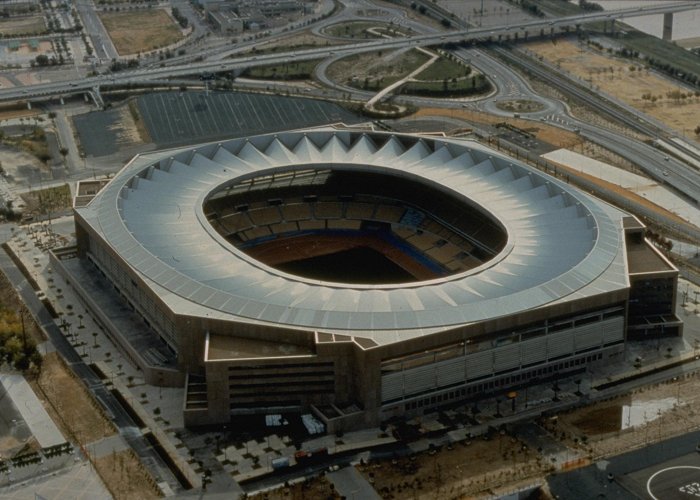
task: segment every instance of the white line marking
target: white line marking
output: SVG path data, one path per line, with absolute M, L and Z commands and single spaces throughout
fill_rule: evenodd
M 684 465 L 680 466 L 674 466 L 665 468 L 656 472 L 648 479 L 646 487 L 647 487 L 647 491 L 650 496 L 654 500 L 659 500 L 652 492 L 650 486 L 653 479 L 658 475 L 666 471 L 678 469 L 696 469 L 700 470 L 700 467 L 696 466 L 689 466 Z

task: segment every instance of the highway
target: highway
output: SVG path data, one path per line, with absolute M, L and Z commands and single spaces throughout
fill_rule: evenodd
M 0 101 L 12 101 L 54 97 L 112 87 L 130 85 L 135 86 L 208 72 L 223 72 L 255 66 L 285 62 L 318 59 L 334 60 L 348 55 L 382 49 L 401 49 L 434 44 L 452 40 L 492 37 L 516 31 L 521 32 L 553 26 L 567 26 L 578 23 L 623 18 L 630 15 L 651 14 L 662 12 L 678 12 L 698 7 L 696 1 L 677 4 L 592 13 L 549 20 L 536 19 L 515 25 L 456 31 L 449 33 L 427 33 L 405 38 L 372 40 L 364 42 L 294 51 L 260 54 L 251 54 L 221 61 L 205 61 L 174 66 L 140 69 L 86 78 L 74 81 L 53 82 L 0 89 Z M 537 96 L 512 70 L 488 57 L 487 53 L 474 49 L 462 49 L 454 52 L 478 67 L 500 87 L 498 97 L 528 97 L 544 104 L 545 110 L 532 115 L 542 120 L 546 116 L 557 117 L 552 124 L 565 122 L 570 130 L 578 129 L 584 137 L 628 158 L 641 167 L 654 179 L 671 186 L 696 202 L 700 202 L 700 173 L 657 149 L 614 132 L 589 125 L 568 116 L 568 110 L 560 103 Z M 494 52 L 509 63 L 522 67 L 547 83 L 559 88 L 597 111 L 653 138 L 673 136 L 673 132 L 659 124 L 640 119 L 639 113 L 593 93 L 583 86 L 519 54 L 497 47 Z M 498 113 L 493 99 L 480 102 L 476 107 L 492 113 Z M 362 94 L 354 90 L 335 83 L 334 87 L 341 91 Z M 415 99 L 416 102 L 444 105 L 433 100 Z M 325 64 L 318 71 L 321 81 L 327 81 L 323 76 Z
M 566 120 L 569 130 L 580 130 L 582 136 L 628 159 L 640 167 L 645 173 L 658 182 L 668 185 L 693 200 L 696 204 L 700 204 L 700 172 L 680 161 L 669 156 L 663 151 L 640 141 L 611 130 L 589 124 L 580 120 L 567 116 Z M 521 67 L 546 83 L 563 91 L 597 112 L 652 138 L 676 135 L 671 129 L 656 122 L 652 123 L 638 111 L 611 101 L 606 97 L 591 91 L 556 72 L 541 66 L 523 55 L 500 48 L 494 48 L 497 55 L 512 64 Z
M 371 40 L 371 41 L 295 51 L 289 51 L 266 54 L 251 54 L 226 60 L 193 62 L 181 65 L 127 71 L 70 81 L 45 83 L 5 89 L 0 89 L 0 101 L 13 101 L 46 97 L 53 97 L 87 91 L 104 86 L 117 85 L 140 84 L 159 79 L 180 77 L 208 72 L 224 72 L 256 66 L 317 59 L 335 55 L 342 56 L 381 50 L 434 45 L 449 42 L 489 39 L 494 40 L 506 35 L 533 33 L 539 30 L 552 30 L 561 27 L 628 17 L 633 14 L 637 16 L 698 9 L 697 2 L 684 2 L 678 4 L 619 10 L 563 17 L 552 20 L 535 20 L 513 25 L 460 30 L 446 33 L 433 33 L 404 38 Z

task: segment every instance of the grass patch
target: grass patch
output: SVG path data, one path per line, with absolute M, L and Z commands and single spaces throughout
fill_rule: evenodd
M 470 75 L 472 70 L 469 65 L 441 57 L 422 72 L 415 77 L 417 80 L 432 81 L 457 78 L 462 78 Z
M 276 65 L 265 66 L 250 68 L 243 72 L 243 76 L 254 79 L 275 80 L 304 80 L 311 79 L 313 74 L 314 69 L 320 60 L 304 61 L 294 62 Z
M 394 52 L 383 55 L 382 51 L 356 55 L 344 58 L 330 65 L 327 71 L 327 75 L 336 82 L 343 83 L 358 89 L 377 91 L 395 82 L 409 74 L 428 60 L 428 56 L 424 53 L 416 50 L 411 50 L 394 57 Z
M 322 31 L 327 35 L 340 38 L 359 39 L 374 39 L 379 37 L 367 31 L 373 28 L 380 30 L 383 33 L 394 36 L 406 36 L 411 34 L 412 30 L 395 26 L 391 24 L 376 22 L 357 21 L 355 22 L 341 23 L 329 26 Z
M 68 184 L 22 193 L 22 197 L 26 205 L 28 211 L 39 213 L 47 213 L 47 211 L 56 211 L 66 209 L 72 207 L 72 201 L 70 189 Z M 68 313 L 71 315 L 72 311 Z
M 460 79 L 446 79 L 442 81 L 414 81 L 408 82 L 400 88 L 399 93 L 413 95 L 437 97 L 461 97 L 478 94 L 485 93 L 491 90 L 491 84 L 482 74 L 478 74 L 471 77 Z
M 512 112 L 521 112 L 525 113 L 541 111 L 545 107 L 541 102 L 523 99 L 514 99 L 516 100 L 500 101 L 496 102 L 496 107 L 502 110 Z
M 131 12 L 99 12 L 100 18 L 117 50 L 120 55 L 134 54 L 157 49 L 174 43 L 183 38 L 179 28 L 164 9 L 153 9 L 151 10 L 142 10 Z
M 99 405 L 93 398 L 81 381 L 77 379 L 56 352 L 47 354 L 44 358 L 42 369 L 38 378 L 30 381 L 38 396 L 48 402 L 47 410 L 59 427 L 61 427 L 65 435 L 82 445 L 97 441 L 106 437 L 116 434 L 116 430 Z
M 0 142 L 5 145 L 21 150 L 34 156 L 45 163 L 51 159 L 44 130 L 39 127 L 33 127 L 27 132 L 21 135 L 5 136 L 0 132 Z M 25 126 L 24 131 L 28 130 Z
M 26 17 L 0 20 L 0 32 L 4 36 L 31 35 L 42 34 L 47 32 L 46 24 L 43 16 L 32 16 Z

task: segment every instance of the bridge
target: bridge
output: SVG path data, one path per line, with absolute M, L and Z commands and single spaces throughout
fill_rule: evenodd
M 553 19 L 541 19 L 515 24 L 482 28 L 463 29 L 440 33 L 393 39 L 380 39 L 364 42 L 304 50 L 257 55 L 253 54 L 221 61 L 206 61 L 187 64 L 145 69 L 140 69 L 67 81 L 45 83 L 0 89 L 0 102 L 18 101 L 56 97 L 89 92 L 97 102 L 102 101 L 99 97 L 99 88 L 146 84 L 171 78 L 184 77 L 208 72 L 213 73 L 233 71 L 253 67 L 339 56 L 343 56 L 380 50 L 428 46 L 451 42 L 525 40 L 530 36 L 552 34 L 559 30 L 576 29 L 582 25 L 595 22 L 610 22 L 628 17 L 663 14 L 667 16 L 675 13 L 698 9 L 700 6 L 696 0 L 670 4 L 581 14 Z

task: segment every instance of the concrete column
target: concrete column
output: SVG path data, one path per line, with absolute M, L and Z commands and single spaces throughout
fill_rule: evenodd
M 663 28 L 662 39 L 664 40 L 671 41 L 672 39 L 673 17 L 673 13 L 665 13 L 663 17 Z
M 27 109 L 31 110 L 32 108 L 31 102 L 29 101 L 27 101 Z

